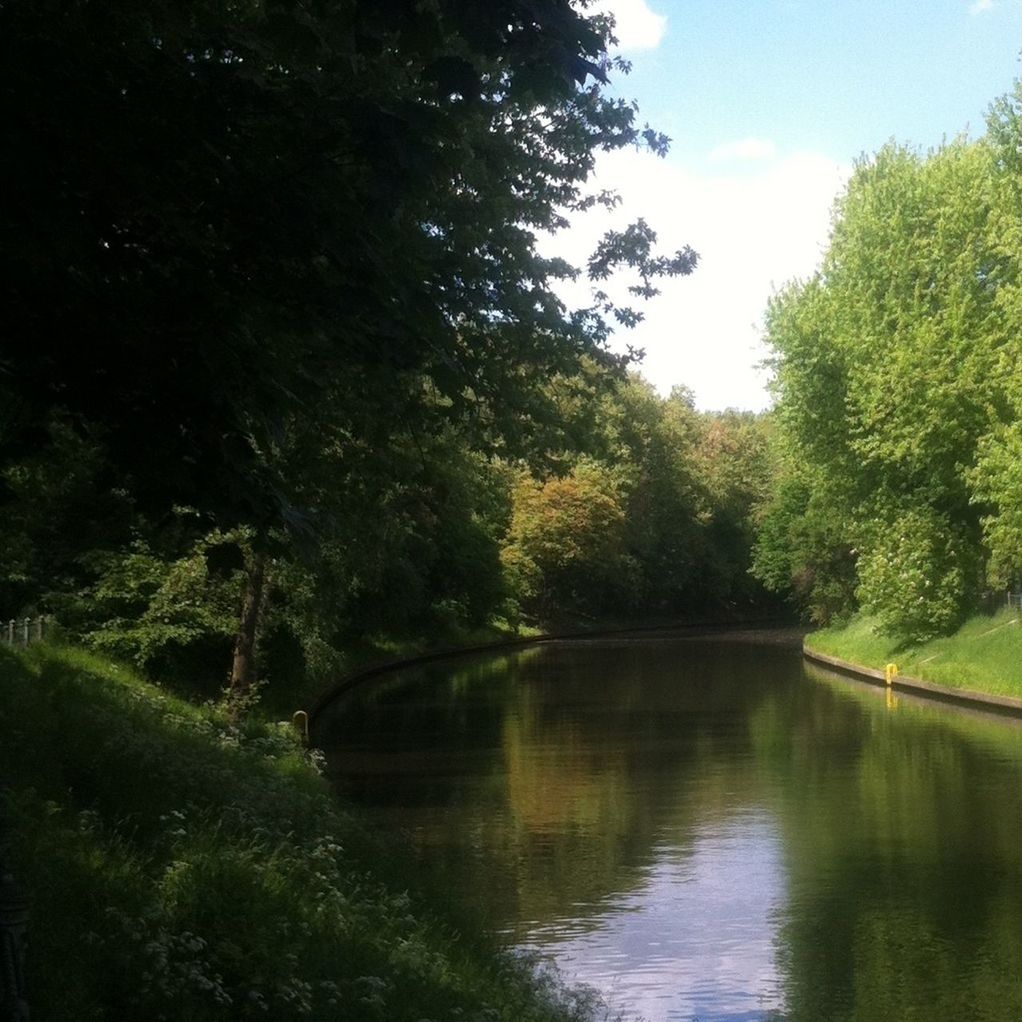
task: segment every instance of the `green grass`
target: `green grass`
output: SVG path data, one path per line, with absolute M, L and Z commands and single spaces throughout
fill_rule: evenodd
M 289 718 L 295 710 L 310 708 L 337 681 L 379 664 L 429 653 L 539 636 L 544 630 L 536 625 L 521 624 L 517 630 L 501 619 L 494 619 L 488 624 L 470 629 L 455 622 L 437 626 L 429 632 L 414 632 L 402 635 L 370 635 L 348 642 L 344 649 L 343 668 L 330 683 L 313 676 L 307 677 L 296 685 L 275 685 L 271 682 L 260 695 L 260 707 L 262 712 L 275 718 Z
M 261 712 L 276 719 L 289 719 L 295 710 L 310 708 L 339 681 L 377 665 L 436 652 L 462 649 L 513 640 L 536 638 L 546 634 L 570 634 L 706 624 L 738 623 L 749 619 L 740 613 L 712 615 L 673 615 L 669 617 L 584 617 L 577 615 L 563 615 L 537 622 L 520 622 L 514 627 L 504 619 L 495 618 L 483 626 L 468 627 L 454 620 L 436 624 L 428 631 L 415 631 L 402 634 L 368 635 L 346 641 L 343 652 L 343 664 L 336 677 L 326 681 L 321 677 L 309 676 L 296 683 L 276 684 L 272 680 L 260 694 L 259 703 Z
M 868 667 L 883 669 L 887 663 L 896 663 L 900 674 L 959 688 L 971 689 L 994 694 L 1022 697 L 1022 621 L 1017 610 L 1003 610 L 993 616 L 978 615 L 967 620 L 956 633 L 907 648 L 875 632 L 873 621 L 867 617 L 855 617 L 846 627 L 822 629 L 807 636 L 806 646 L 810 649 Z
M 0 776 L 16 874 L 33 901 L 27 970 L 32 1017 L 54 1020 L 130 1020 L 319 1019 L 372 1020 L 578 1020 L 591 1018 L 598 1008 L 586 993 L 568 993 L 478 935 L 461 934 L 439 908 L 402 888 L 408 877 L 403 849 L 384 846 L 331 794 L 311 758 L 286 727 L 255 721 L 235 728 L 214 705 L 195 706 L 153 686 L 124 668 L 71 648 L 36 646 L 23 655 L 0 649 Z

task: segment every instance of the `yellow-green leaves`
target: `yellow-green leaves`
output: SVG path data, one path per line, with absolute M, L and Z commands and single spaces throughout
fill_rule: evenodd
M 766 520 L 757 563 L 771 586 L 800 585 L 817 619 L 853 609 L 846 572 L 854 564 L 858 596 L 889 632 L 914 641 L 948 628 L 983 587 L 982 565 L 993 552 L 992 579 L 1002 583 L 1022 566 L 1022 532 L 1009 522 L 1014 503 L 1011 464 L 1005 445 L 1022 408 L 1018 369 L 1022 331 L 1019 262 L 1022 215 L 1015 164 L 1005 154 L 1020 138 L 1010 102 L 987 139 L 971 143 L 958 139 L 924 155 L 892 143 L 858 166 L 835 211 L 831 241 L 820 272 L 807 283 L 790 286 L 775 298 L 767 317 L 768 337 L 775 350 L 778 440 L 794 486 L 783 480 Z M 840 606 L 827 602 L 844 593 Z

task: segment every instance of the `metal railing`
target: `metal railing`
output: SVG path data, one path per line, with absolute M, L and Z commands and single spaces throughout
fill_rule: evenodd
M 1022 610 L 1022 593 L 1016 593 L 1008 592 L 1006 595 L 1006 605 L 1009 609 L 1013 607 Z
M 0 644 L 25 647 L 34 642 L 41 641 L 52 631 L 52 619 L 48 616 L 42 615 L 34 618 L 11 619 L 6 622 L 0 622 Z

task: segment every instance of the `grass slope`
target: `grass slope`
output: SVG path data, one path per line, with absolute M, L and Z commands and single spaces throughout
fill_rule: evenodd
M 366 669 L 394 661 L 432 653 L 538 636 L 543 633 L 540 627 L 527 625 L 515 630 L 500 619 L 483 626 L 469 629 L 454 622 L 438 625 L 426 632 L 416 632 L 400 635 L 371 635 L 348 641 L 344 649 L 343 664 L 333 681 L 356 674 Z M 309 708 L 331 687 L 330 681 L 321 676 L 307 675 L 299 681 L 288 679 L 288 684 L 278 685 L 271 683 L 260 694 L 260 708 L 279 718 L 289 718 L 295 710 Z
M 385 849 L 337 804 L 309 757 L 284 726 L 253 723 L 235 729 L 213 706 L 195 707 L 102 659 L 73 649 L 39 646 L 22 655 L 0 649 L 0 770 L 15 873 L 34 901 L 27 967 L 32 1016 L 54 1020 L 222 1020 L 226 1019 L 465 1020 L 473 1021 L 591 1019 L 597 1007 L 584 993 L 569 994 L 482 939 L 466 940 L 419 899 L 380 879 L 405 877 L 401 852 Z
M 907 648 L 875 632 L 873 620 L 865 616 L 855 617 L 846 627 L 822 629 L 809 635 L 805 641 L 807 648 L 861 665 L 881 669 L 888 663 L 896 663 L 901 674 L 953 687 L 971 689 L 999 695 L 1022 696 L 1022 622 L 1016 610 L 1004 610 L 993 616 L 979 615 L 969 619 L 954 635 L 934 639 L 920 645 Z

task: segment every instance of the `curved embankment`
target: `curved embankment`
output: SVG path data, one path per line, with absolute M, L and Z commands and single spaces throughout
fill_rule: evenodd
M 907 676 L 895 675 L 889 683 L 893 689 L 919 694 L 937 700 L 973 706 L 979 706 L 992 711 L 1022 717 L 1022 699 L 1016 697 L 997 695 L 969 689 L 957 688 Z M 807 646 L 804 641 L 803 646 L 804 657 L 853 676 L 865 679 L 881 686 L 887 685 L 885 671 L 867 667 L 816 651 Z
M 590 631 L 543 634 L 514 639 L 504 639 L 482 644 L 448 648 L 395 658 L 357 670 L 334 683 L 309 706 L 307 711 L 309 728 L 313 729 L 317 717 L 330 703 L 355 686 L 392 672 L 420 666 L 437 661 L 519 649 L 556 641 L 577 641 L 607 637 L 670 631 L 685 635 L 726 633 L 742 629 L 755 628 L 783 627 L 774 619 L 754 620 L 742 621 L 709 621 L 599 629 Z

